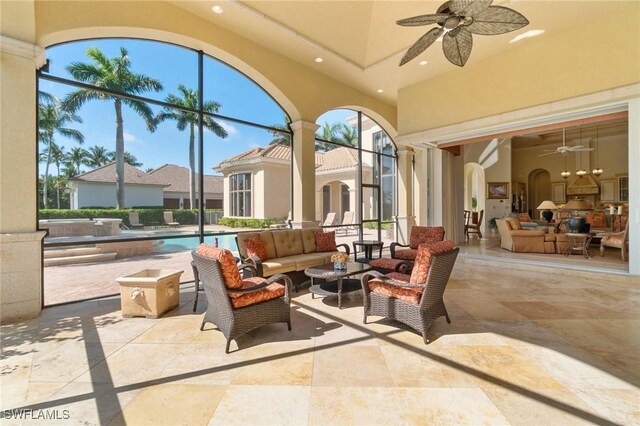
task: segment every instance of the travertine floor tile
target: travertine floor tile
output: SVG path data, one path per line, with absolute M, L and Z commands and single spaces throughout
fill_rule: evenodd
M 156 325 L 139 335 L 132 343 L 152 343 L 187 344 L 192 342 L 200 333 L 199 329 L 202 319 L 196 316 L 188 316 L 184 317 L 166 318 L 157 320 Z
M 310 388 L 305 386 L 229 386 L 218 406 L 215 413 L 209 422 L 210 425 L 298 425 L 307 423 L 309 407 Z
M 622 424 L 640 424 L 640 397 L 638 388 L 629 390 L 615 389 L 607 389 L 603 390 L 597 389 L 586 389 L 576 390 L 575 393 L 598 413 L 600 417 Z
M 315 352 L 313 368 L 313 386 L 355 387 L 359 386 L 366 387 L 380 387 L 395 386 L 381 351 L 380 347 L 360 345 L 353 346 L 345 345 Z M 353 368 L 354 363 L 358 368 Z
M 314 353 L 312 348 L 307 345 L 282 344 L 278 346 L 272 345 L 258 346 L 244 350 L 245 365 L 239 368 L 231 383 L 235 385 L 247 385 L 251 384 L 301 386 L 310 386 L 312 374 Z

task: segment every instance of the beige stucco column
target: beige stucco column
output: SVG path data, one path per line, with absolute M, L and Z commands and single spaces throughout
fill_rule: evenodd
M 398 159 L 397 163 L 398 167 L 398 201 L 397 224 L 397 237 L 399 242 L 403 243 L 407 243 L 409 238 L 409 234 L 411 227 L 415 222 L 415 217 L 413 213 L 413 165 L 414 151 L 409 148 L 397 151 Z
M 293 172 L 293 215 L 292 226 L 295 228 L 311 227 L 317 225 L 315 207 L 316 198 L 315 183 L 315 133 L 319 126 L 311 122 L 301 120 L 291 123 L 291 128 L 294 132 L 293 139 L 292 164 Z
M 0 68 L 0 176 L 0 322 L 4 323 L 19 319 L 38 316 L 41 308 L 41 242 L 45 232 L 37 232 L 36 155 L 36 93 L 35 70 L 44 63 L 44 50 L 33 44 L 35 36 L 34 2 L 20 2 L 0 2 L 0 11 L 2 32 L 0 42 L 1 57 Z

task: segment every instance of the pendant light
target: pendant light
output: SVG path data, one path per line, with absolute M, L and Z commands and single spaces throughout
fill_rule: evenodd
M 571 174 L 572 173 L 567 170 L 566 159 L 566 153 L 562 153 L 562 154 L 564 158 L 564 171 L 563 171 L 560 173 L 561 177 L 565 179 L 565 180 L 569 178 Z M 563 127 L 562 131 L 563 129 L 563 146 L 565 146 L 565 130 Z
M 600 176 L 604 171 L 603 169 L 599 167 L 599 154 L 598 133 L 598 127 L 596 124 L 596 167 L 592 170 L 592 174 L 595 176 Z
M 578 154 L 580 158 L 580 169 L 577 170 L 576 173 L 577 176 L 582 177 L 587 174 L 586 170 L 582 168 L 582 155 L 580 154 Z M 580 145 L 582 145 L 582 128 L 580 128 L 579 136 L 580 138 Z

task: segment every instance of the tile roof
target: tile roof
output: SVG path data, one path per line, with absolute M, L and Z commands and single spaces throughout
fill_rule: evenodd
M 149 174 L 164 182 L 166 182 L 170 185 L 164 189 L 165 191 L 182 192 L 188 193 L 190 189 L 189 186 L 189 168 L 180 166 L 173 164 L 165 164 L 153 170 Z M 218 176 L 208 175 L 204 174 L 204 187 L 205 193 L 223 193 L 223 176 Z M 195 172 L 196 186 L 199 181 L 199 174 Z
M 321 171 L 337 170 L 342 169 L 356 167 L 358 163 L 358 158 L 356 150 L 344 147 L 340 147 L 324 153 L 316 152 L 315 156 L 316 170 Z M 257 160 L 261 158 L 266 158 L 291 161 L 291 150 L 289 146 L 281 145 L 270 145 L 266 147 L 260 147 L 246 151 L 224 160 L 213 168 L 218 169 L 231 165 Z M 366 164 L 363 163 L 363 167 L 371 167 Z
M 76 176 L 71 179 L 73 181 L 96 182 L 115 183 L 116 179 L 116 169 L 115 162 L 113 162 Z M 137 168 L 125 163 L 124 168 L 125 175 L 124 180 L 125 184 L 155 185 L 168 186 L 168 183 Z

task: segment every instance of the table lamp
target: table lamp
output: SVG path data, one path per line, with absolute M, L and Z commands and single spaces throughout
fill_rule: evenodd
M 552 201 L 548 200 L 544 200 L 537 208 L 537 210 L 542 210 L 541 215 L 546 221 L 550 223 L 553 217 L 553 213 L 552 210 L 557 210 L 558 208 L 556 204 Z
M 579 216 L 579 212 L 582 211 L 592 210 L 591 204 L 582 199 L 577 198 L 569 201 L 564 207 L 564 208 L 573 212 L 573 217 L 569 219 L 569 226 L 572 231 L 578 233 L 582 232 L 586 227 L 586 222 L 584 217 Z

